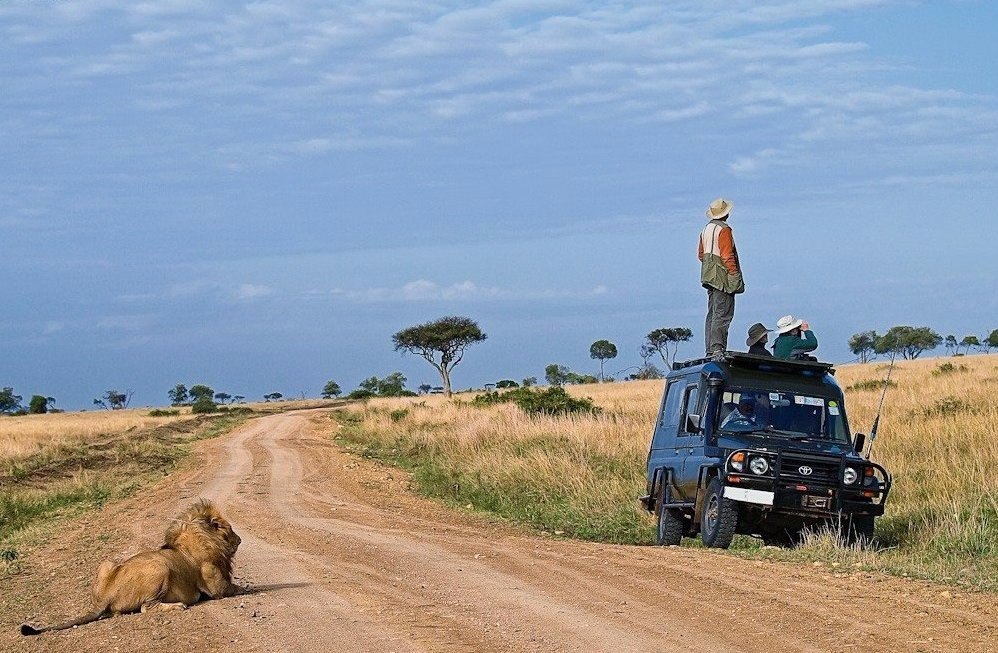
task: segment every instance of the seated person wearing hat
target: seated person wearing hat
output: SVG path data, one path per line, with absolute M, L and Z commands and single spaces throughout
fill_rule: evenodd
M 787 315 L 779 319 L 777 323 L 777 330 L 778 336 L 773 346 L 775 358 L 792 359 L 794 355 L 814 351 L 818 346 L 817 338 L 809 328 L 808 323 L 791 315 Z
M 772 353 L 767 350 L 765 346 L 768 340 L 768 334 L 771 330 L 767 329 L 762 323 L 755 323 L 749 329 L 746 343 L 749 348 L 748 353 L 754 355 L 772 357 Z

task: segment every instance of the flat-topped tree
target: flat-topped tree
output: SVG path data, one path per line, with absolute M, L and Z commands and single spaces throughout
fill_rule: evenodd
M 418 354 L 430 363 L 441 375 L 445 396 L 452 396 L 450 372 L 462 361 L 467 346 L 486 340 L 487 336 L 473 319 L 459 316 L 448 316 L 436 320 L 404 329 L 394 334 L 392 338 L 396 351 Z

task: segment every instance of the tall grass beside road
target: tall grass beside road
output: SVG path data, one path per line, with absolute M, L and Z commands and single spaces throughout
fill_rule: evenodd
M 72 514 L 124 495 L 170 471 L 188 452 L 193 441 L 214 437 L 230 430 L 246 419 L 246 413 L 158 418 L 151 418 L 143 411 L 117 411 L 112 413 L 62 414 L 0 418 L 0 443 L 6 443 L 0 456 L 0 555 L 15 556 L 26 532 L 54 516 Z
M 645 458 L 664 383 L 647 381 L 570 387 L 572 395 L 591 397 L 603 411 L 596 416 L 530 417 L 511 404 L 479 408 L 469 404 L 470 395 L 451 401 L 438 397 L 375 400 L 340 411 L 338 437 L 367 454 L 413 470 L 415 482 L 425 494 L 462 506 L 471 506 L 551 533 L 600 541 L 645 544 L 653 542 L 653 523 L 635 499 L 645 490 Z M 883 547 L 875 553 L 831 547 L 819 536 L 798 550 L 763 549 L 755 539 L 739 538 L 734 551 L 741 555 L 848 563 L 984 589 L 998 589 L 998 355 L 958 358 L 958 365 L 944 367 L 950 358 L 899 362 L 893 376 L 897 385 L 889 389 L 873 458 L 894 473 L 895 484 L 885 517 L 876 526 Z M 843 367 L 837 372 L 841 386 L 858 388 L 847 392 L 847 408 L 852 431 L 868 432 L 880 397 L 878 381 L 887 374 L 884 362 Z

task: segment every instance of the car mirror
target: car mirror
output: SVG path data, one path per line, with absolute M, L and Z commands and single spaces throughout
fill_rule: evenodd
M 691 414 L 687 416 L 687 426 L 686 431 L 690 433 L 699 433 L 701 429 L 700 428 L 700 424 L 701 416 L 697 414 Z
M 862 433 L 856 433 L 854 437 L 854 448 L 857 453 L 862 454 L 865 445 L 866 435 Z

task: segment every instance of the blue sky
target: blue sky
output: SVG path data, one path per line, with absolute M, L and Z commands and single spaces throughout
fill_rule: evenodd
M 732 220 L 749 290 L 738 301 L 730 346 L 740 345 L 749 324 L 793 313 L 811 319 L 825 359 L 847 361 L 846 338 L 856 331 L 902 323 L 932 326 L 945 334 L 985 333 L 998 326 L 995 206 L 998 202 L 998 4 L 981 1 L 928 2 L 871 0 L 639 2 L 520 1 L 411 3 L 387 0 L 347 3 L 80 0 L 0 3 L 0 263 L 6 290 L 0 316 L 0 385 L 56 397 L 60 406 L 85 407 L 106 388 L 133 388 L 137 405 L 162 404 L 174 382 L 199 383 L 254 398 L 270 391 L 314 395 L 330 377 L 349 389 L 366 376 L 403 370 L 412 385 L 436 381 L 426 363 L 392 352 L 390 334 L 409 324 L 449 314 L 471 315 L 489 335 L 454 373 L 457 388 L 542 373 L 550 361 L 592 373 L 588 344 L 609 337 L 622 352 L 608 372 L 636 365 L 642 336 L 658 326 L 690 326 L 697 336 L 684 353 L 699 353 L 705 300 L 694 250 L 706 203 L 722 194 L 735 202 Z

